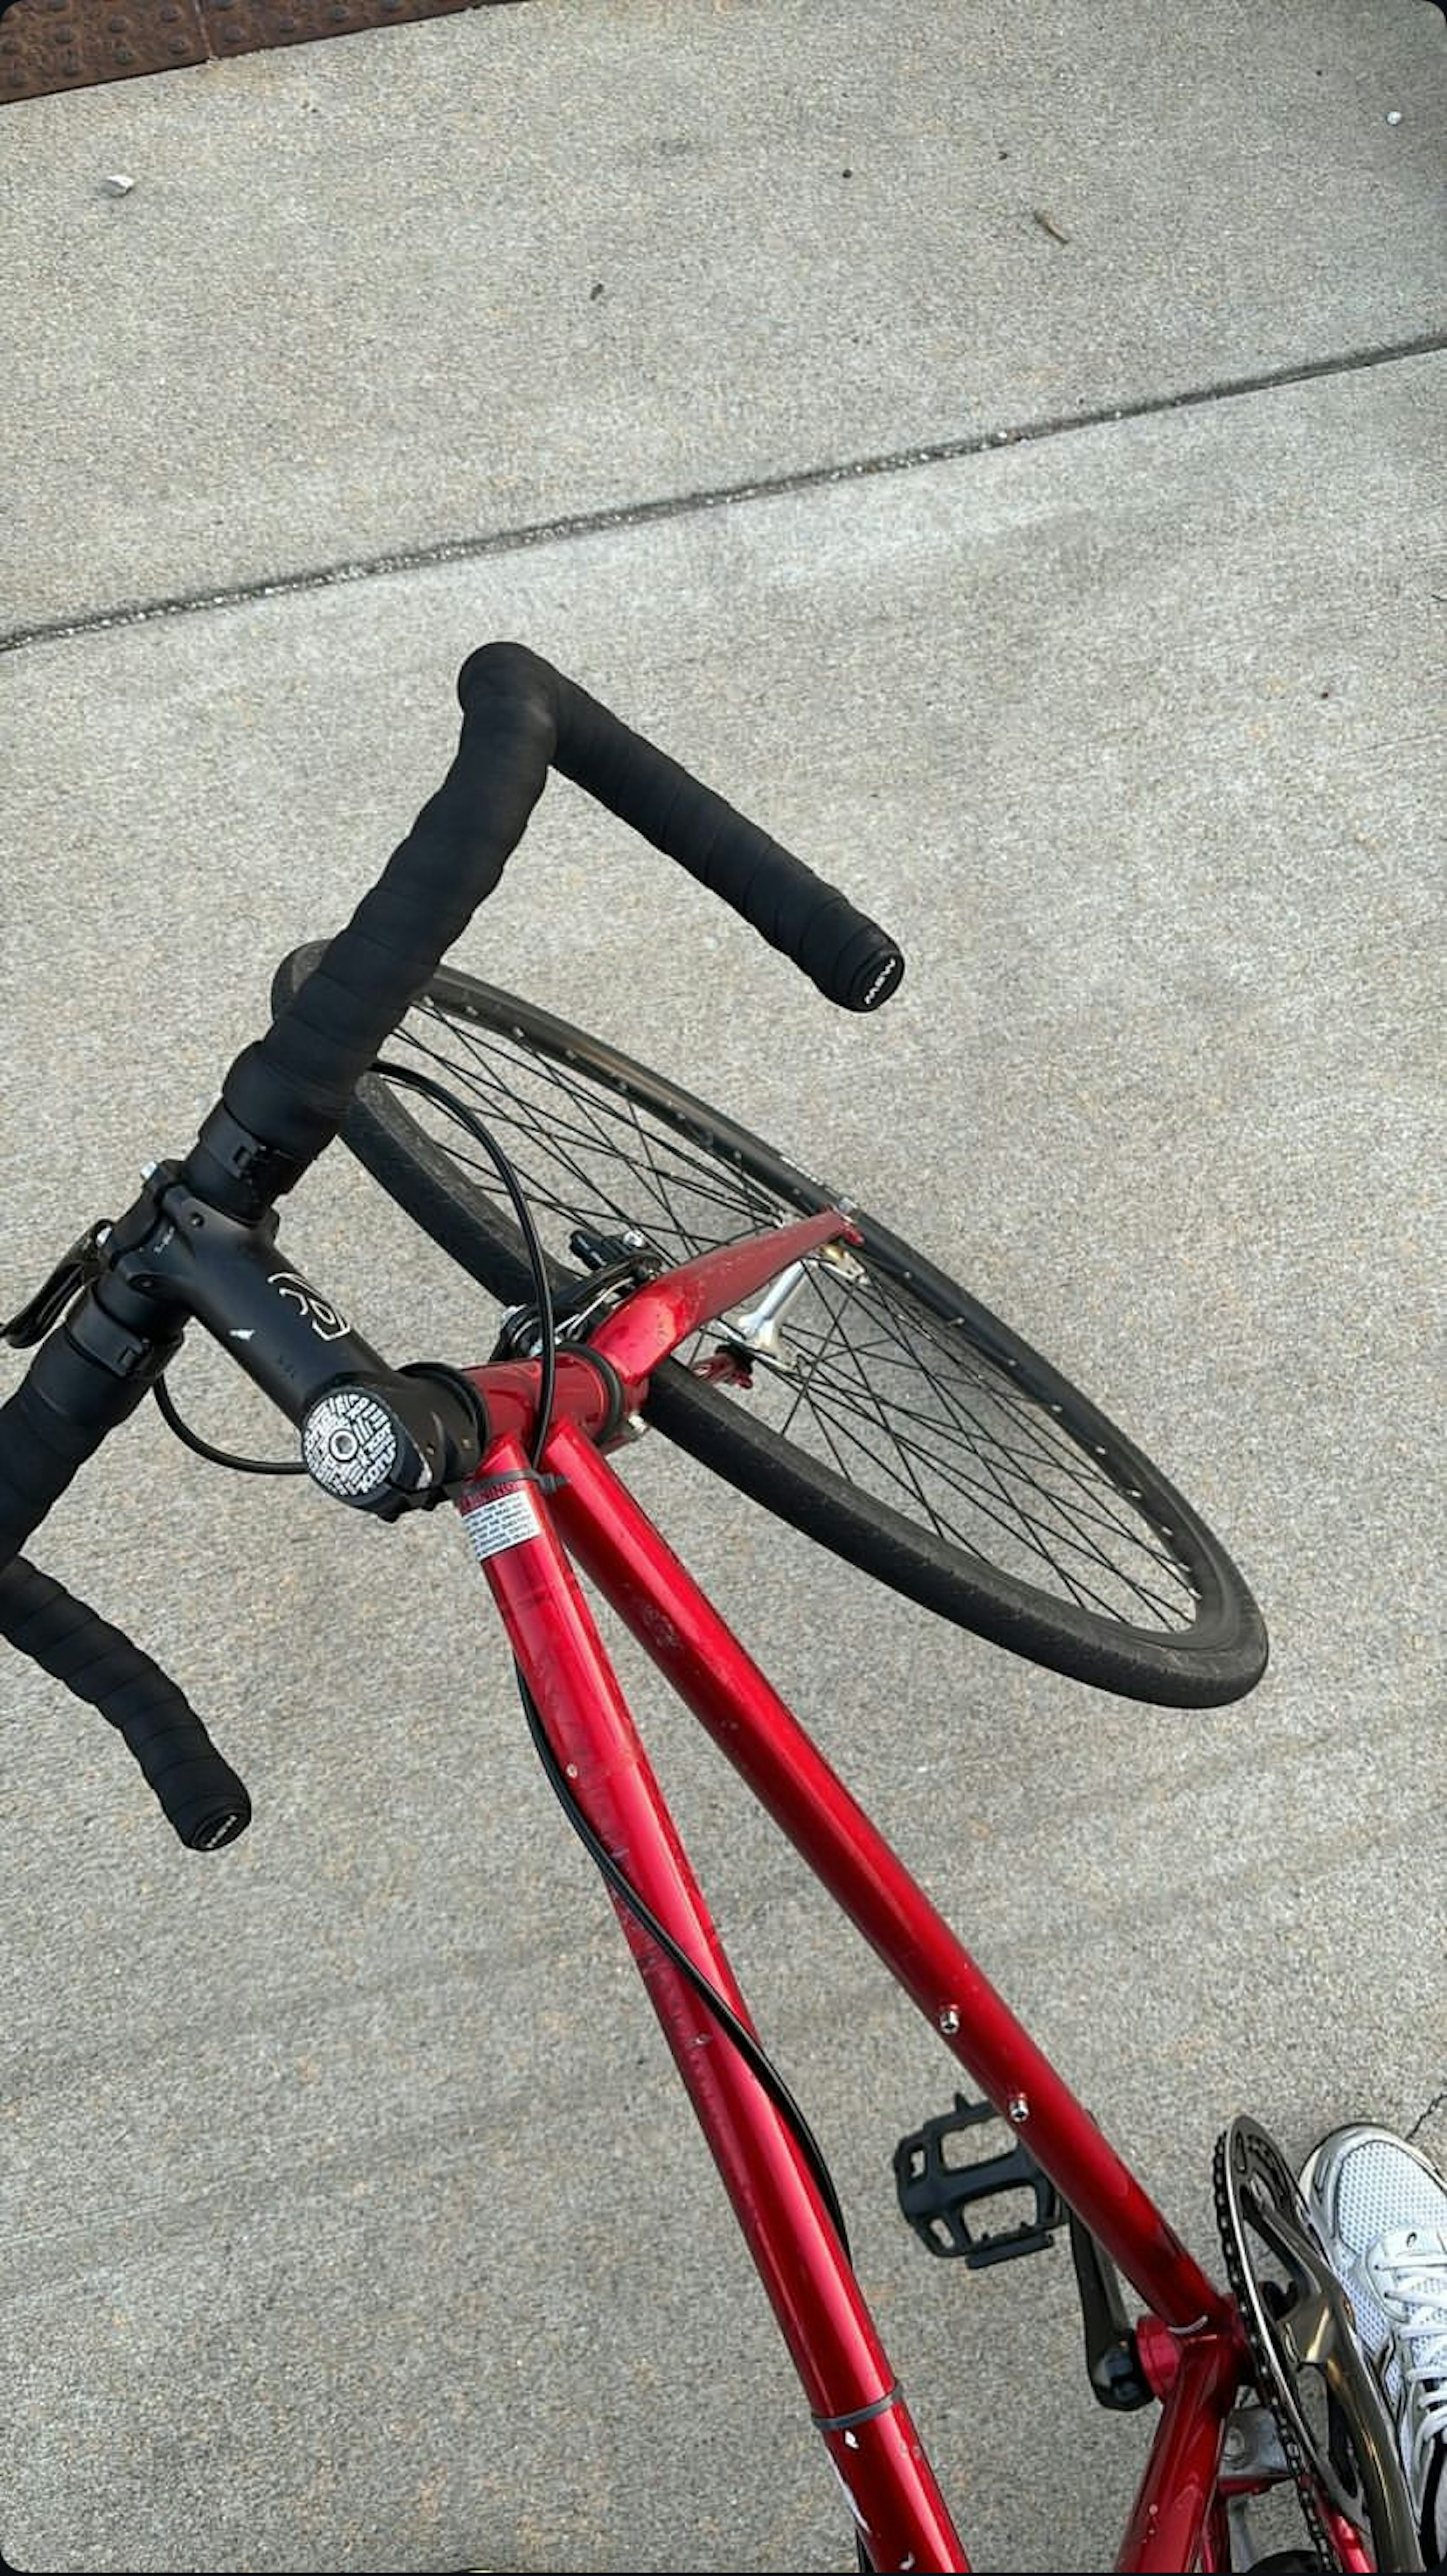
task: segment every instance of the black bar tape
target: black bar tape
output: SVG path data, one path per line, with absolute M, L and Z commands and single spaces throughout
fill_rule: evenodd
M 896 987 L 904 967 L 897 944 L 782 847 L 526 647 L 494 642 L 469 657 L 458 678 L 463 730 L 449 774 L 356 912 L 263 1039 L 236 1059 L 223 1085 L 224 1109 L 252 1138 L 293 1165 L 272 1186 L 289 1188 L 338 1130 L 358 1081 L 485 896 L 495 887 L 554 765 L 724 899 L 838 1003 L 856 1010 L 876 1009 Z M 220 1198 L 235 1132 L 206 1127 L 186 1167 L 187 1184 Z
M 903 958 L 893 939 L 786 849 L 577 686 L 518 647 L 491 646 L 472 656 L 459 677 L 459 694 L 465 707 L 477 672 L 493 656 L 511 652 L 546 673 L 556 693 L 558 743 L 553 764 L 738 912 L 772 945 L 800 967 L 829 999 L 851 1010 L 875 1009 L 894 992 L 903 973 Z
M 0 1568 L 0 1634 L 91 1705 L 120 1733 L 180 1839 L 192 1849 L 216 1849 L 235 1838 L 251 1819 L 250 1801 L 243 1783 L 211 1742 L 204 1725 L 159 1667 L 97 1613 L 22 1559 Z
M 0 1409 L 0 1634 L 100 1711 L 121 1734 L 178 1835 L 191 1848 L 214 1848 L 236 1837 L 250 1818 L 248 1794 L 174 1684 L 118 1630 L 22 1559 L 19 1550 L 103 1439 L 134 1411 L 176 1347 L 176 1335 L 160 1326 L 153 1340 L 118 1322 L 90 1293 L 38 1350 L 23 1382 Z M 76 1334 L 92 1340 L 97 1349 L 83 1348 Z
M 555 730 L 546 691 L 537 684 L 520 687 L 506 674 L 507 684 L 478 690 L 448 776 L 305 984 L 259 1043 L 245 1050 L 224 1080 L 223 1101 L 230 1114 L 266 1145 L 289 1153 L 303 1169 L 337 1132 L 359 1078 L 386 1042 L 411 1001 L 497 882 L 547 781 Z
M 79 1348 L 64 1325 L 54 1330 L 35 1356 L 23 1382 L 0 1409 L 0 1566 L 16 1555 L 104 1438 L 136 1409 L 175 1343 L 124 1379 Z

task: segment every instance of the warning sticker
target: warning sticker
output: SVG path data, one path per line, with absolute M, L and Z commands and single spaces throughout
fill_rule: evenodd
M 540 1536 L 541 1524 L 536 1505 L 528 1487 L 519 1485 L 487 1502 L 469 1507 L 462 1515 L 470 1543 L 479 1561 Z

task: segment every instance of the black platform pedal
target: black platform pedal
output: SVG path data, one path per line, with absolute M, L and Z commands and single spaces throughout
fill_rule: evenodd
M 980 2268 L 1048 2249 L 1067 2216 L 1058 2192 L 1018 2136 L 1008 2150 L 962 2164 L 946 2160 L 946 2142 L 999 2115 L 989 2101 L 971 2103 L 957 2093 L 954 2111 L 929 2121 L 898 2144 L 893 2161 L 901 2212 L 929 2251 L 940 2257 L 963 2259 L 969 2268 Z M 1005 2193 L 1033 2195 L 1033 2216 L 1014 2226 L 986 2233 L 971 2226 L 965 2213 Z

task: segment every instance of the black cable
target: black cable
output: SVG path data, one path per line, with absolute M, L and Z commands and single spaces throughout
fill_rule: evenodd
M 175 1434 L 193 1451 L 208 1461 L 243 1472 L 266 1475 L 300 1475 L 308 1472 L 303 1461 L 266 1462 L 235 1456 L 214 1446 L 190 1428 L 180 1417 L 163 1377 L 155 1380 L 152 1391 L 164 1419 Z
M 514 1668 L 530 1732 L 547 1776 L 569 1820 L 605 1878 L 652 1939 L 693 1987 L 786 2121 L 812 2173 L 847 2260 L 852 2260 L 842 2209 L 822 2151 L 797 2101 L 747 2027 L 654 1915 L 595 1832 L 556 1757 L 520 1667 Z M 536 1468 L 540 1462 L 551 1412 L 556 1361 L 556 1331 L 545 1259 L 532 1217 L 509 1162 L 478 1116 L 427 1074 L 378 1058 L 373 1070 L 430 1098 L 476 1137 L 492 1159 L 514 1208 L 527 1250 L 538 1298 L 542 1364 L 538 1430 L 529 1462 Z
M 822 2150 L 799 2104 L 752 2033 L 653 1913 L 595 1831 L 558 1760 L 520 1666 L 515 1663 L 515 1673 L 529 1729 L 547 1777 L 576 1833 L 608 1882 L 646 1932 L 691 1985 L 784 2118 L 809 2167 L 847 2261 L 853 2261 L 842 2211 Z
M 530 1453 L 530 1466 L 538 1468 L 550 1427 L 556 1374 L 556 1326 L 545 1255 L 533 1219 L 511 1164 L 480 1118 L 436 1080 L 417 1069 L 379 1058 L 370 1070 L 427 1097 L 465 1128 L 487 1152 L 509 1197 L 523 1237 L 536 1292 L 540 1333 L 540 1385 L 537 1428 Z
M 546 1774 L 572 1826 L 607 1881 L 648 1934 L 691 1985 L 784 2118 L 809 2167 L 845 2255 L 852 2262 L 843 2213 L 821 2149 L 797 2101 L 750 2031 L 651 1911 L 594 1830 L 557 1759 L 521 1669 L 514 1665 L 528 1727 Z M 431 1099 L 473 1135 L 488 1153 L 510 1197 L 526 1247 L 537 1293 L 542 1359 L 538 1430 L 529 1462 L 539 1466 L 551 1414 L 556 1362 L 556 1329 L 545 1259 L 532 1217 L 510 1163 L 479 1117 L 427 1074 L 378 1058 L 373 1070 Z

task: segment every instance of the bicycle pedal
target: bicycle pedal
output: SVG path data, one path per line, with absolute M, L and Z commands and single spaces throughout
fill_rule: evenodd
M 901 2213 L 930 2252 L 940 2257 L 962 2259 L 969 2268 L 980 2268 L 1048 2249 L 1067 2216 L 1060 2196 L 1022 2140 L 1014 2137 L 1010 2149 L 962 2164 L 946 2160 L 946 2142 L 999 2115 L 989 2101 L 971 2102 L 957 2093 L 953 2112 L 936 2117 L 898 2143 L 893 2161 Z M 1004 2193 L 1032 2195 L 1034 2213 L 1015 2225 L 984 2234 L 969 2226 L 965 2212 Z

